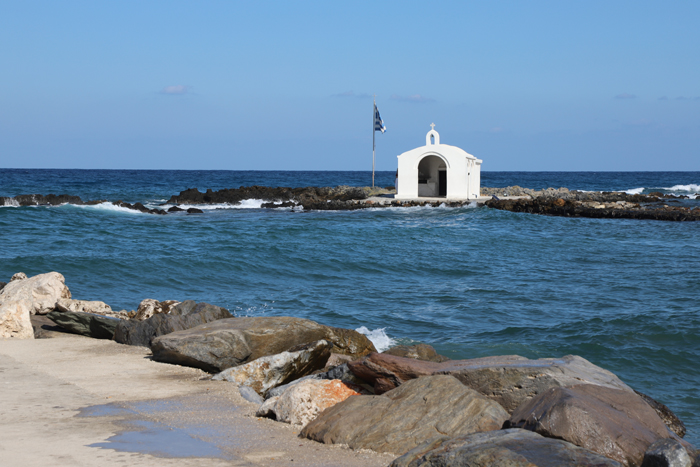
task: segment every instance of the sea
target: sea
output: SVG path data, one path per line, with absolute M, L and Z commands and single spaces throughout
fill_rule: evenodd
M 686 440 L 700 446 L 700 222 L 548 217 L 494 210 L 473 205 L 457 207 L 374 208 L 344 212 L 260 208 L 262 200 L 249 199 L 238 205 L 201 206 L 205 214 L 176 213 L 163 216 L 144 214 L 109 204 L 21 207 L 0 205 L 0 282 L 21 271 L 30 276 L 51 271 L 62 272 L 74 298 L 105 301 L 115 310 L 135 310 L 143 299 L 203 301 L 228 308 L 236 316 L 293 316 L 365 332 L 381 350 L 397 344 L 427 343 L 452 360 L 515 354 L 534 359 L 575 354 L 615 373 L 627 384 L 669 406 L 687 424 Z M 138 202 L 156 208 L 184 189 L 214 190 L 254 185 L 296 187 L 371 184 L 371 172 L 293 171 L 46 170 L 0 169 L 0 197 L 24 194 L 68 194 L 91 200 Z M 588 191 L 662 192 L 688 196 L 682 203 L 700 206 L 700 172 L 482 172 L 482 187 L 519 186 L 536 189 L 564 187 Z M 377 172 L 376 184 L 392 188 L 395 172 Z

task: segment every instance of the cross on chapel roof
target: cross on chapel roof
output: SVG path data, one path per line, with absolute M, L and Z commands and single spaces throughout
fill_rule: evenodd
M 431 125 L 431 130 L 434 130 L 435 125 L 436 124 L 432 123 L 431 123 L 430 127 Z

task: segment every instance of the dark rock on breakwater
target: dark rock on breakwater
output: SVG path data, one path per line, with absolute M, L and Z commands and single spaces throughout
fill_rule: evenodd
M 484 203 L 490 208 L 514 212 L 566 217 L 606 218 L 611 219 L 639 219 L 673 221 L 700 221 L 700 206 L 670 206 L 669 203 L 675 200 L 675 197 L 658 193 L 646 195 L 638 194 L 631 195 L 623 192 L 583 192 L 560 189 L 534 197 L 524 190 L 521 194 L 512 196 L 530 196 L 529 198 L 511 199 L 498 199 L 498 195 Z

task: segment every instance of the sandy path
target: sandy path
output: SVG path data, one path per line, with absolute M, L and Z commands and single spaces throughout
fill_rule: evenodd
M 150 361 L 148 349 L 76 336 L 31 340 L 0 340 L 0 466 L 220 466 L 227 465 L 386 466 L 394 457 L 324 445 L 295 437 L 298 430 L 281 423 L 253 417 L 255 405 L 243 400 L 231 383 L 202 380 L 207 375 L 199 370 Z

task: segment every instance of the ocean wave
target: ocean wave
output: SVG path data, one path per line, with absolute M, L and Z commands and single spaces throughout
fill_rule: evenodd
M 70 206 L 82 209 L 102 211 L 117 212 L 133 214 L 144 214 L 137 210 L 124 207 L 118 206 L 110 202 L 103 202 L 103 203 L 91 205 L 85 205 L 65 204 L 61 206 Z
M 183 209 L 192 208 L 197 208 L 203 210 L 219 210 L 223 209 L 227 210 L 244 209 L 262 209 L 262 204 L 270 202 L 260 199 L 244 199 L 238 204 L 225 203 L 209 204 L 183 204 L 175 205 L 171 204 L 157 205 L 159 207 L 166 210 L 173 206 L 177 206 Z M 281 200 L 272 202 L 278 205 L 282 204 Z
M 386 328 L 381 328 L 370 330 L 366 326 L 362 326 L 354 330 L 367 336 L 370 341 L 371 341 L 380 353 L 396 345 L 396 341 L 387 335 L 385 331 Z
M 666 190 L 676 195 L 685 195 L 693 199 L 697 199 L 697 197 L 700 193 L 700 185 L 696 184 L 692 184 L 682 185 L 678 184 L 671 187 L 663 187 L 663 190 Z
M 638 194 L 642 194 L 645 188 L 643 187 L 638 187 L 640 188 L 635 188 L 623 191 L 627 194 L 632 195 Z

